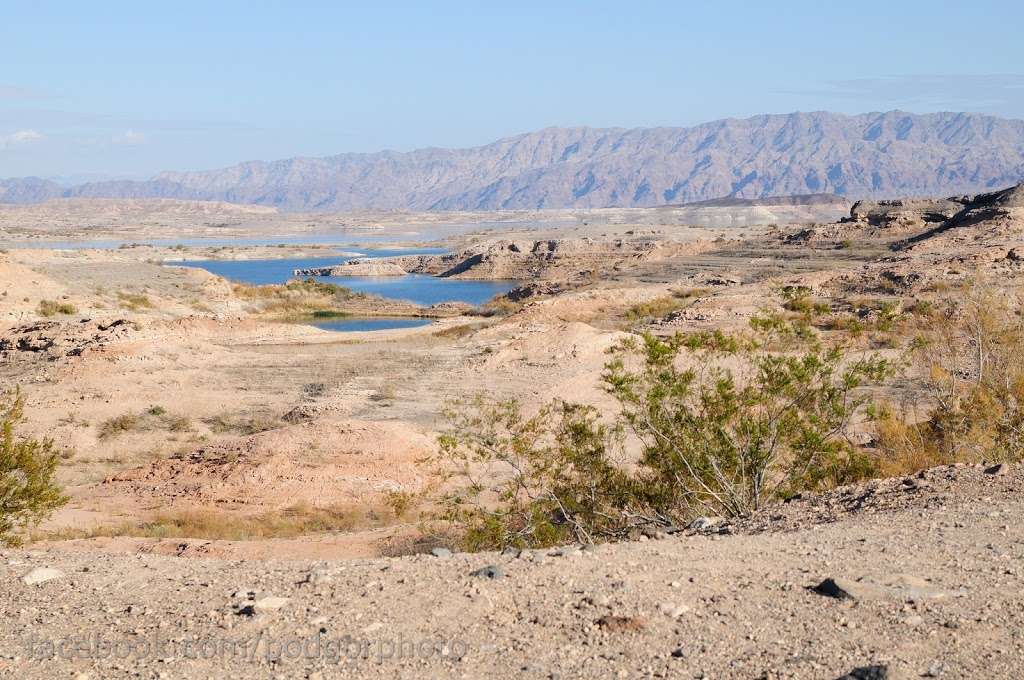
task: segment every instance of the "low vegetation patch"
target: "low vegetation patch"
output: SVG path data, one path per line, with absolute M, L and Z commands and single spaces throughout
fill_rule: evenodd
M 277 538 L 292 538 L 305 535 L 342 532 L 386 526 L 396 521 L 395 515 L 387 506 L 360 509 L 337 506 L 320 507 L 304 503 L 297 503 L 285 508 L 252 514 L 225 511 L 217 508 L 205 507 L 164 512 L 145 521 L 98 527 L 83 531 L 70 530 L 35 534 L 33 540 L 62 540 L 99 537 L 186 538 L 241 541 Z
M 528 413 L 520 403 L 479 397 L 452 405 L 445 413 L 448 424 L 433 462 L 439 493 L 424 516 L 437 535 L 455 536 L 469 550 L 611 540 L 634 535 L 646 527 L 681 526 L 697 515 L 743 516 L 800 493 L 820 491 L 872 477 L 910 474 L 942 463 L 1024 461 L 1024 300 L 1016 293 L 975 282 L 948 291 L 945 299 L 868 299 L 834 303 L 852 310 L 841 317 L 801 288 L 780 290 L 783 310 L 754 316 L 749 332 L 732 334 L 717 331 L 633 338 L 617 347 L 602 376 L 604 389 L 619 403 L 614 413 L 601 413 L 589 405 L 556 400 Z M 909 397 L 900 403 L 883 396 L 896 374 Z M 863 348 L 860 335 L 870 335 L 873 346 L 896 347 L 885 355 Z M 659 313 L 674 303 L 658 299 L 636 315 Z
M 499 295 L 480 306 L 480 313 L 484 316 L 488 317 L 495 316 L 497 317 L 508 316 L 517 312 L 523 308 L 524 303 L 511 300 L 506 295 Z
M 37 310 L 40 315 L 46 317 L 51 317 L 58 314 L 67 315 L 73 315 L 77 313 L 77 309 L 73 304 L 65 302 L 62 303 L 51 300 L 41 300 L 38 305 Z
M 432 333 L 433 337 L 449 339 L 461 339 L 470 335 L 481 327 L 479 324 L 468 323 L 466 324 L 450 325 Z
M 276 419 L 258 415 L 248 416 L 242 416 L 226 414 L 201 419 L 214 433 L 231 433 L 246 436 L 274 429 L 280 426 L 280 422 Z
M 704 289 L 687 289 L 676 291 L 630 307 L 625 313 L 625 319 L 634 326 L 647 324 L 666 317 L 674 312 L 687 307 L 696 299 L 708 292 Z
M 191 420 L 184 416 L 178 416 L 168 413 L 164 407 L 156 405 L 140 413 L 126 413 L 109 419 L 99 424 L 97 434 L 99 439 L 104 440 L 118 437 L 127 433 L 162 429 L 173 432 L 184 432 L 191 431 L 192 427 Z
M 119 291 L 117 295 L 119 305 L 123 308 L 132 311 L 139 311 L 145 309 L 153 309 L 155 305 L 146 294 Z
M 917 303 L 917 333 L 911 360 L 924 388 L 924 393 L 902 403 L 885 405 L 877 415 L 879 446 L 885 453 L 888 471 L 895 473 L 941 464 L 983 461 L 1018 461 L 1024 458 L 1024 361 L 1020 358 L 1024 344 L 1024 302 L 1019 295 L 979 283 L 972 283 L 941 305 Z
M 233 284 L 233 290 L 236 297 L 251 302 L 255 312 L 283 320 L 292 320 L 306 317 L 323 318 L 340 317 L 348 315 L 343 305 L 354 300 L 365 299 L 365 295 L 344 287 L 309 278 L 304 280 L 294 280 L 284 284 L 276 284 L 257 286 L 242 284 Z

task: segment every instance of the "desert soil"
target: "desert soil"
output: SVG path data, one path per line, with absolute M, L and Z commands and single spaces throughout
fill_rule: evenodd
M 274 677 L 394 676 L 657 677 L 838 677 L 860 666 L 883 665 L 893 677 L 1009 677 L 1021 664 L 1021 469 L 942 468 L 913 480 L 890 480 L 772 508 L 746 523 L 582 551 L 432 556 L 413 519 L 387 515 L 390 492 L 418 492 L 429 480 L 420 460 L 434 452 L 444 404 L 479 393 L 519 398 L 531 408 L 557 396 L 613 408 L 598 382 L 610 349 L 631 333 L 743 328 L 761 309 L 779 309 L 779 288 L 796 285 L 829 302 L 836 317 L 856 311 L 850 300 L 921 300 L 981 272 L 1010 288 L 1024 280 L 1024 189 L 967 203 L 860 205 L 843 221 L 714 229 L 677 224 L 664 209 L 523 214 L 284 216 L 258 208 L 173 202 L 67 202 L 0 211 L 0 227 L 16 246 L 0 251 L 0 387 L 19 387 L 26 400 L 25 434 L 52 437 L 63 454 L 58 476 L 72 500 L 31 535 L 25 549 L 4 551 L 0 590 L 8 620 L 0 626 L 1 668 L 19 677 L 217 677 L 226 673 Z M 228 282 L 201 270 L 172 266 L 182 258 L 298 257 L 336 253 L 341 263 L 348 247 L 313 242 L 287 246 L 150 246 L 69 250 L 31 248 L 33 241 L 79 238 L 248 237 L 325 233 L 325 226 L 420 244 L 441 237 L 450 255 L 393 259 L 404 270 L 467 278 L 511 278 L 526 282 L 488 315 L 459 305 L 402 311 L 444 318 L 417 329 L 341 334 L 272 319 Z M 244 540 L 145 533 L 146 524 L 199 512 L 235 520 L 296 508 L 339 508 L 353 517 L 349 530 Z M 445 652 L 400 659 L 272 660 L 276 642 L 320 633 L 326 640 L 437 642 Z M 173 639 L 179 648 L 141 659 L 41 659 L 38 644 L 81 633 L 100 633 L 119 640 Z M 234 641 L 264 636 L 253 658 L 186 659 L 183 640 Z M 807 590 L 829 577 L 851 588 L 852 598 L 838 599 Z M 63 573 L 32 586 L 21 579 L 38 567 Z M 360 313 L 394 310 L 394 303 L 363 300 Z M 498 579 L 469 575 L 487 565 L 500 567 Z
M 0 599 L 7 618 L 0 628 L 0 656 L 7 676 L 27 678 L 76 677 L 204 678 L 231 675 L 274 678 L 419 677 L 838 678 L 857 668 L 883 666 L 888 674 L 861 677 L 1012 678 L 1024 664 L 1024 635 L 1022 469 L 1015 467 L 998 476 L 974 467 L 938 468 L 914 478 L 848 488 L 766 513 L 749 527 L 724 525 L 635 543 L 503 554 L 487 553 L 337 561 L 192 559 L 152 554 L 122 555 L 60 550 L 0 552 Z M 61 572 L 51 580 L 28 586 L 21 578 L 45 568 Z M 850 594 L 842 599 L 813 590 L 831 578 Z M 472 574 L 489 567 L 494 578 Z

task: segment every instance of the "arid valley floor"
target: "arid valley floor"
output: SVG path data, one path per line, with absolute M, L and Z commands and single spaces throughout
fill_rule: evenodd
M 26 400 L 24 434 L 52 437 L 63 453 L 59 476 L 71 501 L 15 548 L 0 550 L 0 675 L 7 677 L 522 677 L 840 678 L 846 677 L 1014 677 L 1024 665 L 1024 505 L 1020 496 L 1024 467 L 963 462 L 799 498 L 741 521 L 717 521 L 615 544 L 503 553 L 430 553 L 444 542 L 422 534 L 414 513 L 399 512 L 388 499 L 425 488 L 445 403 L 482 392 L 538 405 L 558 396 L 614 410 L 599 381 L 610 348 L 632 334 L 744 329 L 761 309 L 783 310 L 779 289 L 799 287 L 825 306 L 823 332 L 839 332 L 838 319 L 858 318 L 864 349 L 895 357 L 901 352 L 878 321 L 979 277 L 1014 295 L 1024 281 L 1024 185 L 985 196 L 836 206 L 348 215 L 279 214 L 270 209 L 174 201 L 69 200 L 0 210 L 0 387 L 20 389 Z M 480 309 L 463 304 L 419 305 L 364 296 L 326 302 L 356 316 L 426 317 L 433 323 L 401 330 L 333 333 L 294 320 L 326 301 L 316 287 L 269 291 L 234 284 L 180 260 L 333 257 L 383 244 L 444 247 L 446 253 L 383 258 L 393 270 L 463 280 L 516 280 L 514 290 Z M 126 657 L 47 653 L 47 644 L 93 632 L 114 641 L 171 641 L 164 652 Z M 296 655 L 280 647 L 289 639 L 343 641 L 341 654 Z M 885 386 L 892 399 L 914 399 L 914 375 Z M 828 578 L 843 586 L 843 598 L 813 590 Z M 35 569 L 58 569 L 48 581 L 25 583 Z M 222 646 L 205 659 L 188 641 Z M 255 651 L 232 655 L 222 647 L 241 641 Z M 387 645 L 425 643 L 415 654 Z M 51 241 L 77 241 L 76 247 L 44 247 Z M 491 565 L 490 578 L 470 574 Z

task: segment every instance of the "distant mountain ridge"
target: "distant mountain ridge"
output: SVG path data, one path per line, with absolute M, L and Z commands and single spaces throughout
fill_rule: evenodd
M 852 116 L 825 112 L 762 115 L 744 119 L 725 119 L 687 128 L 549 128 L 466 149 L 433 149 L 247 162 L 221 169 L 191 172 L 164 172 L 147 181 L 106 181 L 67 187 L 35 178 L 0 180 L 0 202 L 32 203 L 60 197 L 167 198 L 222 201 L 272 206 L 287 210 L 336 211 L 367 209 L 454 210 L 626 207 L 689 203 L 727 197 L 749 199 L 798 194 L 838 194 L 852 199 L 893 196 L 937 196 L 980 191 L 1024 181 L 1024 121 L 967 113 L 912 114 L 896 111 Z

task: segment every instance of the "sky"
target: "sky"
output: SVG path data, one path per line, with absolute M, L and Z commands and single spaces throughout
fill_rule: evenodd
M 467 147 L 550 126 L 634 127 L 690 125 L 726 117 L 818 110 L 854 113 L 900 109 L 916 112 L 968 110 L 1024 119 L 1024 49 L 1020 39 L 1024 2 L 874 2 L 699 2 L 673 1 L 507 2 L 259 2 L 52 2 L 4 2 L 0 38 L 0 177 L 39 176 L 67 181 L 150 176 L 160 171 L 216 168 L 248 160 L 437 147 Z

